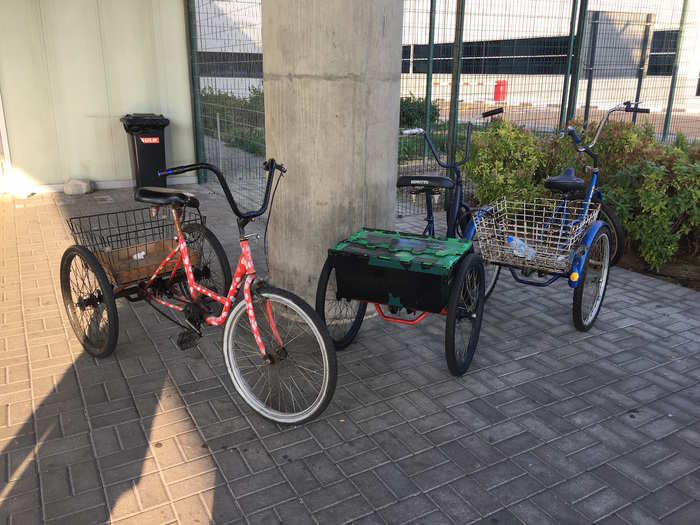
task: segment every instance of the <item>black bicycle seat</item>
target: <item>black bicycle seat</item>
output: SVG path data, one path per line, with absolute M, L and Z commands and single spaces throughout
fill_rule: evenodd
M 452 189 L 454 186 L 454 182 L 449 177 L 441 176 L 434 176 L 412 175 L 410 176 L 399 176 L 397 183 L 397 187 L 411 187 L 419 191 L 431 189 Z
M 564 169 L 564 170 L 559 176 L 547 178 L 544 183 L 544 186 L 548 189 L 565 193 L 579 191 L 585 189 L 586 185 L 585 181 L 577 177 L 576 177 L 574 168 L 569 167 Z
M 152 204 L 166 206 L 179 206 L 177 207 L 187 206 L 195 208 L 199 208 L 199 201 L 193 194 L 172 188 L 152 187 L 140 187 L 135 190 L 134 197 L 136 201 Z

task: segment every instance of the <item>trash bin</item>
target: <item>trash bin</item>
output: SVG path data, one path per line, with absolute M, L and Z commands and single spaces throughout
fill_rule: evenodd
M 158 177 L 157 171 L 166 168 L 164 130 L 169 124 L 169 120 L 162 115 L 157 115 L 150 113 L 141 114 L 137 113 L 124 115 L 120 120 L 123 124 L 125 131 L 131 136 L 130 156 L 137 187 L 146 186 L 166 187 L 166 177 Z

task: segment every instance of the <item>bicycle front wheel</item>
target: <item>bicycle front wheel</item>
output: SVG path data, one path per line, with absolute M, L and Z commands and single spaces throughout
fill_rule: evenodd
M 318 283 L 316 295 L 316 311 L 327 328 L 336 350 L 341 350 L 349 346 L 358 334 L 366 312 L 367 306 L 366 302 L 345 299 L 337 297 L 336 271 L 328 258 L 323 267 Z
M 475 253 L 470 253 L 462 261 L 453 282 L 448 301 L 445 331 L 445 355 L 449 371 L 455 376 L 462 376 L 468 369 L 476 352 L 482 319 L 485 299 L 484 275 L 484 266 L 479 256 Z
M 252 297 L 253 307 L 257 328 L 269 358 L 262 359 L 247 313 L 247 304 L 243 301 L 239 302 L 231 313 L 225 327 L 223 347 L 227 369 L 238 393 L 251 408 L 267 419 L 284 424 L 301 424 L 314 418 L 326 408 L 334 393 L 337 377 L 337 367 L 334 347 L 319 317 L 308 304 L 292 293 L 270 287 L 256 290 Z

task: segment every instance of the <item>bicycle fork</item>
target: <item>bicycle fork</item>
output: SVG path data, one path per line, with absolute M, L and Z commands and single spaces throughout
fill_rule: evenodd
M 243 290 L 250 327 L 263 360 L 267 359 L 273 364 L 278 358 L 278 352 L 268 352 L 262 340 L 253 305 L 251 287 L 256 277 L 256 272 L 252 260 L 250 249 L 246 239 L 241 242 L 242 255 L 241 253 L 241 263 L 245 269 L 246 277 Z M 273 336 L 279 347 L 281 352 L 284 352 L 284 346 L 277 327 L 269 300 L 265 300 L 265 316 Z

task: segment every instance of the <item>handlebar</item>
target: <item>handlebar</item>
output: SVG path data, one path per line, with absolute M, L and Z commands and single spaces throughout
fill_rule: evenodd
M 165 176 L 174 175 L 197 170 L 207 170 L 214 173 L 223 190 L 225 196 L 231 208 L 235 215 L 242 219 L 251 219 L 262 215 L 266 210 L 268 205 L 273 178 L 276 170 L 283 174 L 287 171 L 283 165 L 276 162 L 275 159 L 269 159 L 263 163 L 263 167 L 268 173 L 263 203 L 258 210 L 244 212 L 239 209 L 222 172 L 215 166 L 209 163 L 197 163 L 179 166 L 162 170 L 158 170 L 157 176 Z
M 505 111 L 503 107 L 499 107 L 482 113 L 480 118 L 485 118 L 497 115 L 497 114 L 501 114 Z
M 471 115 L 468 121 L 467 134 L 467 147 L 464 158 L 460 161 L 452 164 L 443 163 L 440 159 L 431 140 L 426 132 L 421 128 L 410 128 L 399 131 L 401 136 L 413 136 L 422 135 L 438 165 L 445 169 L 457 169 L 464 164 L 465 164 L 469 157 L 469 153 L 473 121 L 477 118 L 486 118 L 504 113 L 504 107 L 498 107 L 484 112 Z
M 626 101 L 609 109 L 599 124 L 593 139 L 591 143 L 587 145 L 582 145 L 582 138 L 576 131 L 573 126 L 567 126 L 566 132 L 573 140 L 575 149 L 579 153 L 586 153 L 594 160 L 594 167 L 597 167 L 598 157 L 592 150 L 597 142 L 603 129 L 607 123 L 611 114 L 618 111 L 624 111 L 630 113 L 650 113 L 650 108 L 639 108 L 640 101 Z

